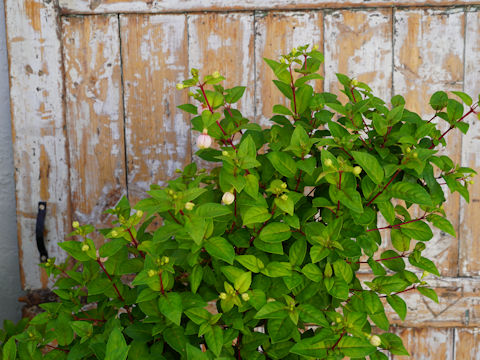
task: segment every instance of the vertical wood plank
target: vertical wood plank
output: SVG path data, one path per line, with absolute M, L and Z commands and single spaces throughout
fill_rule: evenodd
M 102 213 L 107 209 L 115 206 L 122 196 L 126 194 L 123 115 L 120 51 L 118 29 L 118 16 L 104 16 L 72 17 L 63 18 L 62 24 L 63 32 L 67 125 L 70 153 L 70 177 L 73 218 L 81 223 L 90 223 L 99 227 L 107 225 L 107 215 Z
M 477 223 L 480 218 L 480 179 L 477 175 L 474 179 L 476 184 L 469 186 L 470 194 L 470 203 L 466 203 L 462 198 L 460 206 L 460 228 L 458 234 L 460 243 L 459 247 L 460 251 L 459 260 L 459 274 L 463 276 L 476 276 L 480 275 L 480 249 L 477 242 L 480 238 L 480 228 Z M 465 82 L 464 86 L 465 92 L 469 94 L 474 98 L 474 102 L 478 100 L 477 97 L 480 93 L 480 12 L 477 8 L 477 11 L 467 12 L 466 26 L 465 71 Z M 480 131 L 480 121 L 473 115 L 465 119 L 470 125 L 469 133 L 463 137 L 462 152 L 462 165 L 471 167 L 480 173 L 480 143 L 479 139 Z
M 70 226 L 68 159 L 64 126 L 64 117 L 61 42 L 59 38 L 59 16 L 55 3 L 39 0 L 5 0 L 8 51 L 10 70 L 10 90 L 16 188 L 18 237 L 19 243 L 20 271 L 22 286 L 26 289 L 35 289 L 47 286 L 47 276 L 38 268 L 39 258 L 35 237 L 35 226 L 38 202 L 47 200 L 46 233 L 47 247 L 50 257 L 56 257 L 61 260 L 66 257 L 56 244 L 62 241 Z
M 293 48 L 308 44 L 312 45 L 318 45 L 320 50 L 323 51 L 323 12 L 313 11 L 308 12 L 275 12 L 257 13 L 255 16 L 255 34 L 256 92 L 255 96 L 256 118 L 256 122 L 263 126 L 268 126 L 272 113 L 272 107 L 276 104 L 280 104 L 287 105 L 287 100 L 275 86 L 272 82 L 275 78 L 273 72 L 263 60 L 265 58 L 276 60 L 282 55 L 290 52 Z M 314 83 L 316 91 L 323 91 L 323 81 L 317 81 Z M 323 76 L 323 65 L 319 73 Z
M 186 103 L 186 91 L 178 91 L 174 86 L 187 77 L 187 37 L 185 15 L 127 15 L 121 17 L 121 31 L 122 51 L 125 91 L 125 117 L 129 199 L 133 202 L 145 196 L 144 192 L 149 189 L 150 184 L 162 184 L 173 176 L 176 168 L 182 168 L 191 160 L 190 129 L 188 118 L 175 106 Z
M 406 108 L 417 112 L 426 119 L 431 117 L 434 112 L 429 105 L 430 96 L 437 90 L 463 90 L 463 72 L 464 14 L 462 9 L 437 10 L 427 9 L 425 10 L 399 10 L 395 12 L 395 19 L 394 44 L 395 48 L 394 61 L 394 93 L 404 95 L 406 102 Z M 435 236 L 429 243 L 425 253 L 428 258 L 434 259 L 439 271 L 444 275 L 452 276 L 457 274 L 458 266 L 458 240 L 433 228 Z M 454 227 L 458 230 L 459 199 L 458 194 L 450 195 L 446 193 L 447 201 L 446 212 Z M 449 145 L 446 150 L 455 163 L 460 161 L 461 145 L 461 135 L 457 132 L 452 132 L 447 139 Z M 443 120 L 441 126 L 445 129 L 447 124 Z
M 254 20 L 253 13 L 206 13 L 202 14 L 188 15 L 189 49 L 189 68 L 199 68 L 201 77 L 218 71 L 227 78 L 223 85 L 227 88 L 238 86 L 247 86 L 246 92 L 241 100 L 236 105 L 245 118 L 254 119 L 254 82 L 255 78 L 254 57 Z
M 405 347 L 409 353 L 411 357 L 405 356 L 393 355 L 391 360 L 406 360 L 410 359 L 427 360 L 451 360 L 453 355 L 453 346 L 454 328 L 395 328 L 394 332 L 402 338 Z
M 455 331 L 455 350 L 454 359 L 459 360 L 465 359 L 472 360 L 480 360 L 480 328 L 456 328 Z
M 346 96 L 339 91 L 339 84 L 335 74 L 341 73 L 366 83 L 371 87 L 375 95 L 387 100 L 391 98 L 392 70 L 392 9 L 380 9 L 368 11 L 339 10 L 325 13 L 325 90 L 340 95 L 341 101 L 346 101 Z

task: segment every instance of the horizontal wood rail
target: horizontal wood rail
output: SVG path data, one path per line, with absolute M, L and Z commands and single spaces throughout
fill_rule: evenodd
M 348 8 L 372 8 L 435 7 L 470 6 L 480 5 L 480 0 L 463 0 L 459 1 L 445 0 L 401 0 L 397 1 L 387 0 L 347 0 L 343 1 L 321 0 L 240 0 L 233 3 L 225 0 L 187 0 L 183 1 L 171 0 L 160 1 L 156 0 L 131 1 L 123 0 L 59 0 L 59 4 L 62 14 L 92 14 L 115 13 L 167 13 L 200 12 L 206 11 L 211 12 L 267 10 L 314 10 Z

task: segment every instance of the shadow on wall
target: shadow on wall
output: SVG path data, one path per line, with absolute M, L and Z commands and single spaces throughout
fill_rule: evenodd
M 21 310 L 22 304 L 18 302 L 18 298 L 22 295 L 19 272 L 18 251 L 16 225 L 14 173 L 10 116 L 0 116 L 0 235 L 0 272 L 3 276 L 0 276 L 0 325 L 4 319 L 9 319 L 16 322 L 21 318 Z M 4 9 L 3 1 L 0 1 L 0 114 L 10 114 L 9 99 L 8 72 L 5 28 Z

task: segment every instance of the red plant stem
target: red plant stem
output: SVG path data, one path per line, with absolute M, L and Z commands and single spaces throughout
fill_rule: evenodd
M 55 264 L 54 263 L 54 267 L 60 270 L 64 276 L 70 278 L 70 277 L 66 271 L 59 266 Z
M 85 321 L 102 322 L 106 322 L 106 320 L 102 319 L 97 319 L 86 317 L 79 317 L 75 315 L 73 315 L 74 320 L 79 321 Z
M 353 92 L 354 88 L 352 87 L 351 86 L 350 90 L 353 100 L 354 104 L 355 103 L 357 102 L 354 94 L 354 90 Z
M 130 228 L 127 229 L 127 230 L 132 240 L 132 242 L 139 252 L 143 259 L 145 259 L 145 255 L 142 251 L 138 250 L 138 245 L 139 245 L 135 238 L 134 237 L 132 233 Z
M 180 225 L 182 224 L 175 218 L 175 217 L 171 212 L 169 209 L 168 212 L 169 214 L 175 222 Z
M 307 56 L 308 55 L 304 54 L 304 70 L 308 69 L 307 68 Z M 304 76 L 308 75 L 306 74 L 302 75 Z
M 381 146 L 383 148 L 385 146 L 385 142 L 387 141 L 388 136 L 390 133 L 392 129 L 392 127 L 388 127 L 387 131 L 383 138 L 383 142 Z
M 302 172 L 302 170 L 300 170 L 297 180 L 296 187 L 295 186 L 295 191 L 297 191 L 300 183 Z
M 160 287 L 162 295 L 166 295 L 165 294 L 163 282 L 162 275 L 162 271 L 159 272 Z
M 359 138 L 366 147 L 368 150 L 372 150 L 360 135 Z
M 292 71 L 291 64 L 289 65 L 289 69 L 291 80 L 291 87 L 293 95 L 294 108 L 294 112 L 297 117 L 298 113 L 297 115 L 296 97 L 295 87 L 294 83 Z
M 346 333 L 346 330 L 344 330 L 340 336 L 340 337 L 332 347 L 331 350 L 334 350 L 337 346 L 343 337 Z
M 350 160 L 354 160 L 353 156 L 346 150 L 342 147 L 339 148 L 343 151 L 349 156 Z
M 339 178 L 338 189 L 341 190 L 342 174 L 344 172 L 340 171 L 339 172 Z M 336 217 L 338 217 L 338 214 L 340 206 L 340 202 L 338 199 L 337 204 L 336 213 Z
M 407 292 L 413 290 L 417 289 L 416 288 L 416 285 L 413 285 L 413 286 L 404 290 L 394 293 L 393 295 L 397 295 L 401 293 Z M 391 296 L 392 294 L 390 295 L 382 295 L 378 297 L 380 298 L 386 298 L 387 296 Z
M 366 232 L 381 230 L 395 228 L 401 227 L 399 226 L 419 221 L 425 219 L 426 215 L 423 216 L 409 221 L 408 221 L 398 224 L 391 225 L 384 227 L 372 229 L 367 229 Z
M 475 106 L 470 107 L 470 110 L 459 119 L 456 123 L 460 122 L 473 112 L 474 114 L 474 109 L 476 108 L 477 104 L 473 105 Z M 438 141 L 439 141 L 450 131 L 455 127 L 454 123 L 453 125 L 449 125 L 451 126 L 439 137 Z M 431 146 L 428 148 L 431 149 L 435 147 L 435 146 L 436 145 L 432 142 Z
M 257 236 L 258 236 L 261 231 L 266 225 L 268 222 L 268 220 L 262 224 L 262 226 L 256 232 L 256 234 L 251 236 L 250 241 L 250 245 L 251 245 L 256 237 Z M 271 212 L 272 217 L 276 209 L 276 204 L 274 204 L 271 211 Z
M 59 350 L 64 352 L 65 353 L 69 353 L 69 350 L 65 349 L 60 349 L 62 348 L 57 347 L 47 344 L 43 345 L 47 347 L 48 347 L 54 350 Z
M 404 258 L 408 256 L 408 254 L 402 254 L 397 256 L 386 258 L 376 259 L 373 261 L 379 262 L 391 260 L 399 258 Z M 368 261 L 357 261 L 356 264 L 368 263 Z M 348 261 L 347 261 L 347 263 L 352 263 Z
M 96 259 L 97 263 L 99 264 L 101 268 L 108 278 L 109 280 L 112 284 L 117 294 L 119 299 L 123 302 L 125 302 L 125 300 L 120 293 L 116 285 L 110 275 L 105 268 L 100 260 L 101 259 Z
M 400 173 L 401 169 L 398 169 L 394 174 L 387 184 L 385 185 L 383 189 L 374 196 L 366 205 L 366 207 L 370 206 L 373 201 L 384 192 L 387 188 L 393 181 L 399 173 Z
M 437 111 L 432 117 L 431 119 L 426 122 L 429 123 L 434 120 L 437 116 Z

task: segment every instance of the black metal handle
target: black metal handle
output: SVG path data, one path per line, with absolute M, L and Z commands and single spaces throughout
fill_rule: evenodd
M 45 245 L 44 238 L 44 227 L 46 214 L 47 204 L 46 202 L 38 202 L 38 209 L 36 225 L 36 239 L 37 247 L 39 251 L 40 255 L 40 262 L 46 262 L 48 258 L 48 253 Z

